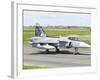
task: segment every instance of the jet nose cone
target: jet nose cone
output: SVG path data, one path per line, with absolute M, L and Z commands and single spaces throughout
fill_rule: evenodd
M 87 47 L 92 47 L 90 45 L 86 44 L 84 45 Z
M 84 47 L 89 48 L 92 47 L 86 43 L 82 42 L 80 43 L 80 47 Z

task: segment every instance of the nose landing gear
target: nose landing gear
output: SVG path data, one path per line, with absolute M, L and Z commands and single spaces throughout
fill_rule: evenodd
M 76 55 L 79 54 L 78 49 L 77 47 L 74 48 L 75 50 L 76 51 L 72 54 Z

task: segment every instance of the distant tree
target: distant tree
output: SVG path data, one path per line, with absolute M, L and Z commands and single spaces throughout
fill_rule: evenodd
M 72 27 L 69 26 L 66 28 L 70 29 Z

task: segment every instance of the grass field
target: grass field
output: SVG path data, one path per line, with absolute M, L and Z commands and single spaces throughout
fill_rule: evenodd
M 69 35 L 79 35 L 79 36 L 81 40 L 87 42 L 85 43 L 91 44 L 91 39 L 90 38 L 91 34 L 91 30 L 88 28 L 69 28 L 71 29 L 65 28 L 57 28 L 59 29 L 55 28 L 44 28 L 44 29 L 46 33 L 49 37 L 57 37 L 61 36 L 66 37 Z M 24 27 L 23 32 L 23 36 L 24 46 L 29 46 L 29 43 L 28 43 L 31 37 L 33 37 L 35 33 L 35 29 L 31 27 Z M 88 38 L 85 36 L 89 36 L 89 38 Z
M 23 69 L 27 70 L 30 69 L 45 69 L 50 68 L 45 66 L 40 66 L 28 65 L 23 65 Z

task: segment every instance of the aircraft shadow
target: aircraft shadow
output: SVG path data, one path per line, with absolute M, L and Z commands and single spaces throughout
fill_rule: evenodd
M 54 52 L 52 51 L 48 52 L 44 51 L 45 52 L 42 51 L 40 51 L 36 53 L 31 53 L 28 55 L 41 55 L 39 54 L 43 55 L 47 55 L 51 54 L 51 55 L 64 54 L 73 55 L 73 52 L 67 51 L 61 51 L 57 53 L 58 52 Z M 78 55 L 91 55 L 91 54 L 79 53 L 80 54 L 75 54 Z

